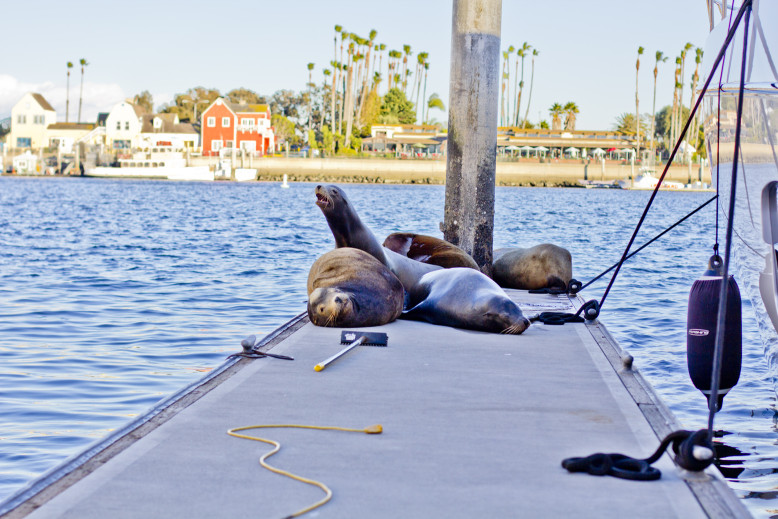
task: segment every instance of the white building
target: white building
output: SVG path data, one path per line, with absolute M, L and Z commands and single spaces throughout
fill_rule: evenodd
M 146 113 L 145 109 L 128 101 L 124 101 L 114 106 L 109 113 L 106 119 L 106 145 L 109 149 L 118 150 L 125 150 L 129 151 L 131 148 L 140 146 L 140 136 L 143 125 L 143 117 Z
M 142 127 L 141 134 L 139 139 L 140 147 L 144 148 L 165 147 L 171 148 L 177 150 L 182 150 L 186 148 L 192 149 L 198 146 L 199 138 L 199 134 L 191 124 L 180 122 L 177 114 L 157 114 L 153 115 L 144 115 L 142 119 Z
M 27 93 L 12 107 L 11 118 L 11 129 L 6 141 L 10 148 L 35 149 L 48 146 L 47 127 L 51 124 L 56 123 L 56 111 L 42 95 L 35 93 Z

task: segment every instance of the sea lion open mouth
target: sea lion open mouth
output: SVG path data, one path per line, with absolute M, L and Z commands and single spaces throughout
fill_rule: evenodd
M 316 204 L 318 206 L 322 209 L 325 209 L 332 206 L 331 200 L 324 195 L 318 192 L 316 194 L 317 199 Z

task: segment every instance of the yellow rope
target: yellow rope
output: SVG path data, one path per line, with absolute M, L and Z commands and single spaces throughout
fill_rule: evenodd
M 271 424 L 269 425 L 259 425 L 240 427 L 231 429 L 226 433 L 231 436 L 239 438 L 263 442 L 274 446 L 274 449 L 264 455 L 259 459 L 259 463 L 265 468 L 270 471 L 310 485 L 316 486 L 326 493 L 325 497 L 319 501 L 288 516 L 288 518 L 298 517 L 323 505 L 329 501 L 332 496 L 332 492 L 325 484 L 311 479 L 296 475 L 284 470 L 269 465 L 265 460 L 278 452 L 281 448 L 281 444 L 273 440 L 241 434 L 237 431 L 244 431 L 253 429 L 270 428 L 295 428 L 325 430 L 334 430 L 350 432 L 360 432 L 368 434 L 380 434 L 382 431 L 382 425 L 375 425 L 362 429 L 356 429 L 331 426 L 320 426 L 289 424 Z

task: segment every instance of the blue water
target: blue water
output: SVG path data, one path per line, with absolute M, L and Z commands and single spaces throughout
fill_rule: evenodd
M 271 183 L 181 183 L 169 181 L 4 177 L 0 179 L 0 391 L 0 501 L 30 481 L 221 363 L 248 334 L 263 335 L 305 309 L 307 270 L 317 256 L 333 247 L 332 235 L 314 201 L 313 184 L 293 184 L 288 190 Z M 713 204 L 627 263 L 606 302 L 600 319 L 634 357 L 639 368 L 687 428 L 704 428 L 708 416 L 704 399 L 687 378 L 685 354 L 686 303 L 691 284 L 704 269 L 713 244 Z M 559 243 L 572 251 L 575 277 L 586 282 L 619 259 L 650 193 L 629 191 L 531 188 L 497 188 L 494 246 L 527 246 L 542 242 Z M 769 376 L 751 308 L 744 299 L 744 365 L 740 384 L 728 395 L 715 427 L 726 432 L 723 442 L 731 449 L 729 482 L 756 517 L 771 517 L 778 508 L 778 456 L 774 382 Z M 379 239 L 394 231 L 409 231 L 438 236 L 445 194 L 442 186 L 347 185 L 344 189 Z M 659 195 L 639 237 L 640 244 L 711 197 L 710 193 L 666 193 Z M 608 275 L 582 293 L 588 299 L 601 297 Z

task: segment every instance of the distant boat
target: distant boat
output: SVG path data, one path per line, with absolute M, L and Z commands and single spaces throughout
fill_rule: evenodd
M 289 175 L 285 174 L 283 176 L 283 182 L 280 187 L 284 188 L 288 188 L 290 187 L 288 183 L 288 176 Z
M 659 179 L 653 175 L 651 171 L 644 170 L 634 178 L 634 182 L 627 180 L 622 180 L 618 181 L 619 185 L 624 189 L 636 189 L 651 190 L 655 189 L 659 181 Z M 664 180 L 660 188 L 661 189 L 671 189 L 673 190 L 684 189 L 684 184 L 677 182 Z

